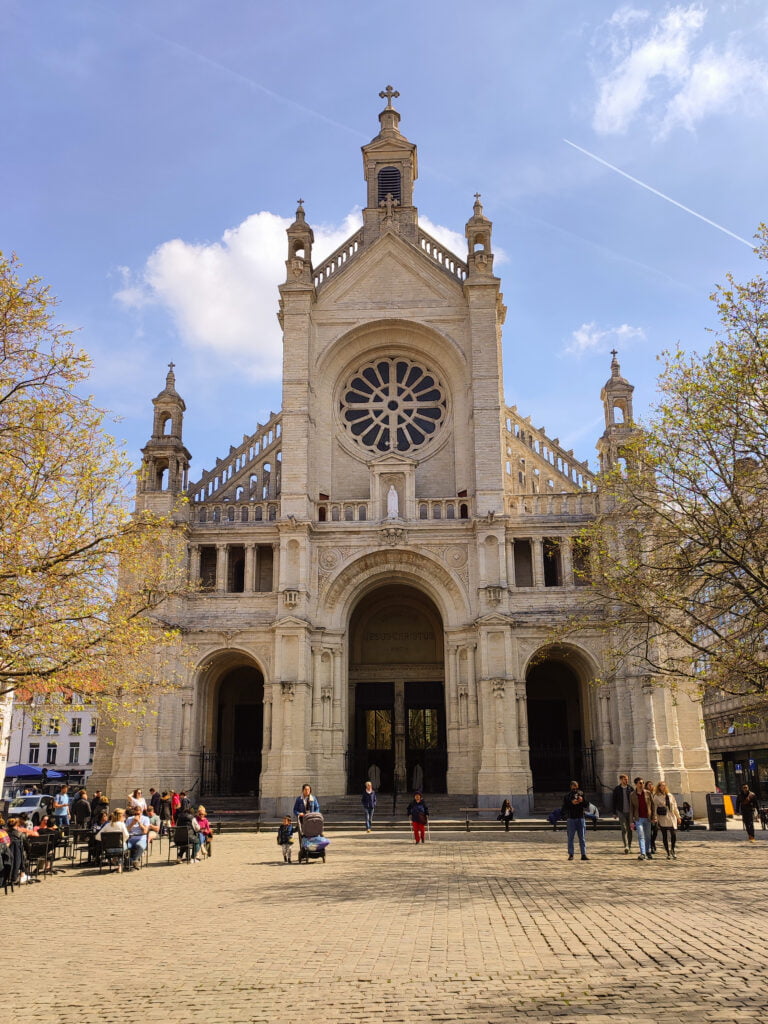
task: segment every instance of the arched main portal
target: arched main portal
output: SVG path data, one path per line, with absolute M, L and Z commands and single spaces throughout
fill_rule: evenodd
M 254 664 L 244 659 L 227 657 L 210 668 L 209 713 L 201 776 L 201 792 L 205 795 L 233 796 L 242 795 L 258 796 L 261 771 L 263 736 L 264 681 L 262 674 Z
M 581 680 L 576 668 L 567 663 L 566 655 L 555 652 L 548 656 L 539 658 L 529 667 L 526 677 L 527 707 L 530 759 L 533 789 L 538 793 L 566 791 L 571 779 L 578 780 L 585 789 L 594 789 L 594 764 L 586 733 L 586 709 L 583 705 Z
M 348 766 L 349 792 L 359 792 L 366 779 L 370 777 L 382 792 L 420 788 L 429 793 L 446 792 L 447 761 L 444 682 L 443 631 L 441 615 L 432 601 L 416 588 L 392 583 L 380 587 L 363 597 L 352 613 L 349 632 L 349 718 L 350 754 Z

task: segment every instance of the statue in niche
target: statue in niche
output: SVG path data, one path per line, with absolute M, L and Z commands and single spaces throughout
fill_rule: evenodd
M 399 500 L 397 491 L 393 483 L 391 484 L 387 494 L 387 519 L 395 519 L 399 518 Z

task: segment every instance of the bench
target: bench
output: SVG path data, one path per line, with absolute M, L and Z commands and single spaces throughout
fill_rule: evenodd
M 470 813 L 481 813 L 492 814 L 494 819 L 496 818 L 499 812 L 490 807 L 460 807 L 459 811 L 465 814 L 465 821 L 466 831 L 470 833 Z

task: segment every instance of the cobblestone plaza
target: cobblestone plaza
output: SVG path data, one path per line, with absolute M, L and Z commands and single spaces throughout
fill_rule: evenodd
M 331 832 L 327 863 L 285 866 L 273 832 L 219 836 L 212 859 L 199 864 L 167 865 L 165 844 L 142 871 L 121 875 L 75 867 L 5 898 L 4 998 L 17 1020 L 56 1024 L 175 1021 L 179 1024 L 240 1024 L 298 1019 L 346 1024 L 361 1022 L 456 1021 L 471 1024 L 518 1020 L 557 1022 L 759 1021 L 768 1014 L 768 991 L 763 974 L 768 922 L 762 898 L 768 843 L 763 832 L 749 845 L 740 833 L 680 835 L 678 861 L 643 863 L 622 854 L 617 833 L 588 833 L 589 862 L 567 862 L 564 833 L 436 833 L 426 846 L 413 846 L 404 830 L 371 833 Z

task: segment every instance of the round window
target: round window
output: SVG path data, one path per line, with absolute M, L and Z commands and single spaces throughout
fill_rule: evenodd
M 381 358 L 363 367 L 350 378 L 342 390 L 340 405 L 341 418 L 347 431 L 361 445 L 375 452 L 397 451 L 404 452 L 421 447 L 432 439 L 445 418 L 446 410 L 445 392 L 436 375 L 427 369 L 404 358 Z

